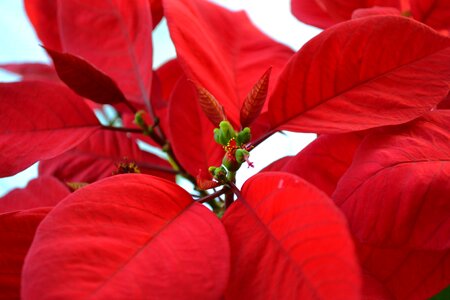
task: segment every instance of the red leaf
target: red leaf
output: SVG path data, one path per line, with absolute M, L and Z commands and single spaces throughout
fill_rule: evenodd
M 176 84 L 183 74 L 183 72 L 179 64 L 177 59 L 173 59 L 160 66 L 156 71 L 157 77 L 159 78 L 161 85 L 162 92 L 162 96 L 164 100 L 168 100 Z
M 207 170 L 211 166 L 217 166 L 221 164 L 222 157 L 225 153 L 221 146 L 214 141 L 213 131 L 214 127 L 211 122 L 207 119 L 200 107 L 192 85 L 184 78 L 179 81 L 172 94 L 169 107 L 169 118 L 171 142 L 175 155 L 185 169 L 194 177 L 198 174 L 199 169 Z
M 315 0 L 291 0 L 291 11 L 294 16 L 299 20 L 307 24 L 321 28 L 326 28 L 333 25 L 338 22 L 332 18 L 326 11 L 324 7 L 320 6 L 323 5 Z
M 28 167 L 38 160 L 52 158 L 76 146 L 100 127 L 98 122 L 94 115 L 86 105 L 83 100 L 64 87 L 59 85 L 41 82 L 19 82 L 15 83 L 0 83 L 0 93 L 2 101 L 0 101 L 0 111 L 9 118 L 0 118 L 0 126 L 2 130 L 0 134 L 0 161 L 1 165 L 0 172 L 0 177 L 12 175 Z
M 359 299 L 360 289 L 360 276 L 352 241 L 347 229 L 345 219 L 327 196 L 297 176 L 285 173 L 263 173 L 250 178 L 244 185 L 241 197 L 226 211 L 223 220 L 230 241 L 232 264 L 229 284 L 226 293 L 226 299 L 267 299 L 268 295 L 275 299 Z
M 258 79 L 268 67 L 273 66 L 272 75 L 272 80 L 276 79 L 281 69 L 292 54 L 289 48 L 274 41 L 255 28 L 244 12 L 232 12 L 203 0 L 165 0 L 164 4 L 165 12 L 171 36 L 176 48 L 179 61 L 188 78 L 197 82 L 211 93 L 223 106 L 229 120 L 236 125 L 239 119 L 239 112 L 245 97 Z
M 55 178 L 50 176 L 41 176 L 29 182 L 26 188 L 18 189 L 13 190 L 0 199 L 0 213 L 10 212 L 13 211 L 30 209 L 40 207 L 53 207 L 68 195 L 70 194 L 68 187 Z
M 112 104 L 122 102 L 127 102 L 122 92 L 111 78 L 99 70 L 83 59 L 71 54 L 58 52 L 47 48 L 45 49 L 52 59 L 54 63 L 56 71 L 60 79 L 75 92 L 79 95 L 101 104 Z
M 387 15 L 400 16 L 401 14 L 400 10 L 396 8 L 390 7 L 384 7 L 374 6 L 376 7 L 367 8 L 363 8 L 354 10 L 351 18 L 354 19 L 358 18 L 374 16 Z
M 142 173 L 155 175 L 169 179 L 173 179 L 174 175 L 170 173 L 164 172 L 158 169 L 164 169 L 171 170 L 170 165 L 165 161 L 149 153 L 140 150 L 135 141 L 122 132 L 116 132 L 103 130 L 97 132 L 73 149 L 63 154 L 52 159 L 40 162 L 39 167 L 39 173 L 42 175 L 51 175 L 56 177 L 63 181 L 70 182 L 93 182 L 111 176 L 117 168 L 116 164 L 125 159 L 135 162 Z
M 449 92 L 450 72 L 450 65 L 445 63 L 450 58 L 450 39 L 444 37 L 425 26 L 406 18 L 389 16 L 380 16 L 353 20 L 330 28 L 307 43 L 289 62 L 279 79 L 269 103 L 269 114 L 273 127 L 295 131 L 325 133 L 335 133 L 361 130 L 374 127 L 404 123 L 420 116 L 433 108 Z M 412 52 L 411 43 L 417 45 Z
M 0 292 L 2 299 L 20 299 L 21 279 L 22 268 L 26 254 L 33 240 L 36 228 L 49 211 L 51 209 L 47 207 L 45 208 L 38 208 L 22 211 L 18 211 L 0 214 Z
M 140 103 L 148 103 L 152 80 L 152 57 L 151 32 L 152 28 L 149 1 L 145 0 L 128 1 L 118 0 L 107 1 L 99 0 L 91 0 L 88 5 L 83 1 L 66 0 L 58 2 L 61 39 L 64 51 L 82 57 L 111 77 L 118 85 L 128 100 Z
M 330 17 L 339 22 L 345 21 L 350 19 L 353 11 L 359 8 L 367 8 L 375 6 L 392 7 L 400 9 L 400 2 L 403 0 L 315 0 L 320 2 L 320 4 Z
M 448 195 L 450 195 L 450 141 L 450 112 L 435 112 L 404 126 L 367 136 L 357 151 L 352 165 L 340 180 L 333 197 L 348 218 L 351 229 L 362 242 L 385 246 L 407 245 L 422 249 L 450 249 L 450 242 L 448 234 L 450 230 L 450 204 Z
M 450 91 L 449 94 L 438 104 L 437 108 L 440 109 L 450 109 Z
M 149 1 L 150 5 L 152 18 L 152 23 L 154 29 L 157 25 L 158 25 L 162 18 L 164 13 L 162 4 L 162 0 L 151 0 Z
M 59 1 L 51 0 L 24 0 L 25 9 L 28 16 L 39 38 L 45 46 L 56 50 L 61 51 L 62 49 L 59 31 L 58 12 L 58 5 Z
M 16 64 L 1 64 L 0 68 L 19 75 L 21 76 L 23 81 L 31 81 L 35 80 L 44 81 L 55 82 L 60 82 L 60 81 L 53 67 L 45 64 L 37 63 L 18 63 Z
M 197 92 L 197 98 L 201 108 L 205 115 L 215 127 L 219 127 L 220 122 L 226 120 L 226 116 L 224 110 L 222 106 L 209 91 L 204 88 L 197 83 L 193 82 L 193 84 Z
M 386 248 L 372 247 L 365 245 L 357 244 L 360 259 L 363 268 L 365 272 L 378 281 L 380 287 L 384 288 L 385 294 L 389 294 L 390 298 L 368 298 L 371 299 L 401 299 L 416 300 L 429 299 L 443 289 L 447 287 L 450 281 L 450 277 L 448 271 L 450 268 L 450 256 L 448 250 L 442 251 L 431 251 L 415 250 L 408 247 L 392 248 Z M 366 285 L 366 289 L 365 294 L 370 286 Z
M 265 171 L 281 171 L 291 173 L 301 177 L 314 185 L 331 197 L 340 178 L 348 168 L 352 162 L 354 154 L 364 135 L 353 133 L 346 134 L 332 135 L 322 135 L 301 151 L 295 156 L 287 158 L 282 158 L 266 168 Z
M 240 110 L 240 123 L 242 127 L 246 127 L 253 123 L 260 114 L 262 110 L 267 97 L 268 90 L 269 86 L 269 81 L 270 75 L 272 68 L 269 68 L 262 76 L 258 81 L 253 87 L 245 99 L 243 104 Z
M 22 282 L 22 295 L 25 299 L 43 296 L 48 298 L 80 299 L 89 297 L 107 299 L 115 298 L 132 299 L 150 298 L 155 299 L 219 299 L 224 290 L 228 278 L 229 260 L 229 247 L 225 232 L 218 219 L 206 208 L 198 203 L 194 203 L 188 193 L 173 183 L 155 177 L 144 175 L 128 174 L 111 177 L 78 190 L 54 208 L 39 227 L 24 266 Z
M 414 18 L 438 30 L 450 30 L 450 2 L 445 0 L 411 0 L 411 13 Z

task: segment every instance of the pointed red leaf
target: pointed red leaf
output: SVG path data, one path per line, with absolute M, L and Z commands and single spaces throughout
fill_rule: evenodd
M 209 91 L 197 83 L 192 82 L 197 92 L 197 99 L 203 112 L 205 115 L 215 127 L 219 126 L 220 122 L 226 120 L 226 116 L 224 110 L 222 106 Z
M 41 82 L 19 82 L 15 83 L 0 83 L 0 110 L 7 118 L 0 118 L 0 147 L 1 151 L 0 158 L 0 177 L 12 175 L 28 167 L 38 160 L 52 158 L 76 146 L 100 127 L 99 123 L 92 112 L 86 105 L 83 100 L 64 87 L 59 85 Z
M 361 241 L 373 244 L 387 246 L 409 245 L 413 247 L 427 249 L 450 249 L 449 233 L 450 229 L 450 204 L 449 200 L 450 190 L 450 144 L 450 111 L 432 112 L 426 118 L 422 118 L 398 128 L 394 128 L 366 137 L 356 153 L 352 165 L 342 177 L 333 196 L 336 202 L 347 216 L 351 229 Z
M 3 69 L 21 76 L 23 81 L 29 81 L 36 80 L 54 82 L 60 82 L 60 81 L 53 67 L 49 65 L 45 64 L 37 63 L 17 63 L 15 64 L 1 64 L 0 69 Z
M 246 127 L 250 125 L 260 114 L 262 110 L 267 97 L 268 92 L 270 75 L 272 68 L 269 68 L 262 76 L 258 81 L 253 87 L 245 99 L 243 104 L 240 110 L 240 123 L 242 127 Z
M 102 0 L 91 0 L 88 5 L 83 1 L 65 0 L 58 3 L 61 40 L 64 51 L 82 57 L 112 78 L 130 101 L 145 103 L 150 95 L 152 71 L 152 51 L 151 36 L 152 24 L 149 4 L 148 0 L 125 1 L 119 0 L 106 1 Z
M 359 299 L 360 287 L 360 275 L 351 238 L 347 230 L 345 219 L 325 194 L 295 175 L 284 173 L 271 173 L 267 172 L 250 178 L 244 185 L 241 197 L 226 211 L 223 220 L 230 241 L 232 264 L 230 277 L 226 295 L 226 299 L 267 299 L 268 295 L 275 299 Z
M 163 172 L 162 170 L 170 171 L 171 167 L 168 162 L 149 153 L 140 150 L 135 141 L 122 132 L 107 131 L 103 130 L 97 132 L 73 149 L 63 154 L 52 159 L 40 162 L 39 167 L 39 171 L 40 175 L 51 175 L 56 177 L 65 182 L 86 182 L 90 183 L 111 176 L 117 169 L 116 164 L 124 160 L 135 162 L 142 173 L 150 174 L 169 179 L 173 179 L 174 175 L 169 172 Z
M 199 169 L 207 170 L 211 166 L 220 166 L 224 151 L 221 146 L 215 142 L 213 133 L 214 127 L 204 114 L 200 107 L 194 88 L 190 82 L 184 78 L 179 81 L 172 94 L 169 106 L 169 121 L 170 127 L 171 145 L 177 158 L 185 169 L 194 177 L 198 174 Z
M 269 112 L 272 125 L 277 128 L 295 131 L 325 133 L 334 133 L 360 130 L 380 126 L 404 123 L 418 117 L 433 108 L 449 92 L 450 72 L 450 65 L 446 63 L 450 58 L 450 39 L 443 37 L 424 25 L 403 17 L 380 16 L 353 20 L 330 28 L 310 41 L 290 60 L 279 79 L 269 103 Z M 411 44 L 417 45 L 412 52 Z
M 162 0 L 151 0 L 149 1 L 150 5 L 152 18 L 152 23 L 154 29 L 157 25 L 158 25 L 162 18 L 164 14 L 162 3 Z
M 450 254 L 448 250 L 442 251 L 433 251 L 415 250 L 408 247 L 388 248 L 373 247 L 357 243 L 358 252 L 362 267 L 367 275 L 368 273 L 378 284 L 378 289 L 389 295 L 389 297 L 368 299 L 401 299 L 416 300 L 429 299 L 436 294 L 448 286 L 450 280 L 450 276 L 448 272 L 450 268 Z M 365 281 L 365 294 L 370 286 Z
M 177 82 L 183 75 L 183 71 L 181 68 L 177 59 L 172 59 L 161 66 L 156 70 L 156 74 L 160 81 L 161 85 L 162 92 L 162 96 L 164 100 L 168 101 L 171 93 L 175 86 Z
M 112 104 L 127 101 L 115 82 L 108 76 L 83 59 L 69 53 L 63 53 L 46 48 L 45 49 L 52 59 L 57 73 L 60 79 L 75 92 L 82 97 L 87 98 L 97 103 L 104 104 Z
M 40 225 L 24 265 L 22 281 L 22 297 L 35 299 L 48 298 L 81 299 L 90 297 L 108 299 L 112 298 L 135 299 L 149 298 L 160 299 L 218 299 L 224 290 L 228 276 L 229 262 L 229 247 L 225 232 L 219 220 L 205 207 L 192 201 L 188 193 L 173 183 L 147 175 L 128 174 L 111 177 L 78 190 L 54 208 Z
M 63 199 L 70 194 L 68 187 L 64 184 L 55 178 L 50 176 L 41 176 L 30 181 L 25 188 L 15 189 L 10 192 L 1 198 L 0 199 L 0 213 L 10 212 L 13 211 L 30 209 L 40 207 L 53 207 Z
M 25 257 L 33 240 L 36 229 L 40 222 L 47 214 L 51 208 L 45 208 L 41 207 L 22 211 L 17 211 L 0 214 L 0 294 L 2 299 L 21 299 L 21 273 Z
M 59 31 L 58 12 L 58 3 L 61 1 L 49 0 L 24 0 L 25 9 L 28 16 L 39 38 L 45 46 L 56 50 L 61 51 L 62 49 Z
M 313 26 L 321 28 L 326 28 L 333 25 L 338 22 L 332 18 L 326 11 L 320 2 L 318 2 L 315 0 L 291 0 L 291 11 L 294 16 L 300 21 Z
M 197 82 L 211 93 L 222 104 L 229 120 L 238 125 L 239 117 L 239 112 L 245 97 L 258 79 L 268 67 L 273 66 L 272 75 L 272 80 L 276 79 L 283 66 L 293 53 L 289 48 L 272 40 L 257 29 L 243 12 L 232 12 L 204 0 L 165 0 L 164 4 L 165 12 L 171 36 L 176 48 L 179 61 L 188 78 Z
M 330 196 L 332 195 L 340 178 L 349 167 L 352 162 L 354 154 L 361 141 L 364 136 L 362 134 L 350 133 L 345 134 L 333 135 L 322 135 L 320 136 L 295 156 L 287 158 L 283 158 L 273 163 L 266 168 L 265 171 L 279 171 L 291 173 L 301 177 L 316 186 Z

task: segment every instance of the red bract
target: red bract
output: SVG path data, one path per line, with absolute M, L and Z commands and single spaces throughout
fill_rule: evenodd
M 229 249 L 226 234 L 220 222 L 209 210 L 194 202 L 186 192 L 172 183 L 155 177 L 131 174 L 113 177 L 81 189 L 65 199 L 62 203 L 52 210 L 39 227 L 25 263 L 22 281 L 22 297 L 27 298 L 49 299 L 56 297 L 67 299 L 77 299 L 89 297 L 100 298 L 113 298 L 119 296 L 131 299 L 140 299 L 150 297 L 154 299 L 218 299 L 223 292 L 228 276 Z
M 26 9 L 38 35 L 53 60 L 60 81 L 51 66 L 28 64 L 0 65 L 22 76 L 23 83 L 0 83 L 0 176 L 12 175 L 39 161 L 39 177 L 22 189 L 16 189 L 0 199 L 0 297 L 30 299 L 284 299 L 428 299 L 450 284 L 450 205 L 450 145 L 449 89 L 450 85 L 450 39 L 419 22 L 392 14 L 406 14 L 445 31 L 450 11 L 445 1 L 411 0 L 321 1 L 292 1 L 292 10 L 298 17 L 323 28 L 353 17 L 358 18 L 326 29 L 296 53 L 261 33 L 242 12 L 232 12 L 204 0 L 35 0 L 25 0 Z M 283 157 L 246 181 L 241 189 L 235 184 L 242 167 L 264 164 L 253 157 L 252 150 L 278 130 L 319 133 L 318 138 L 295 156 Z M 153 71 L 151 31 L 163 16 L 162 4 L 178 57 Z M 271 152 L 283 151 L 279 145 L 264 142 Z M 187 192 L 177 185 L 191 182 Z

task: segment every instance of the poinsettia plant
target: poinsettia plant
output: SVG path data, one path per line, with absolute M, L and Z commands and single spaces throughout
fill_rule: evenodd
M 426 299 L 446 288 L 450 282 L 450 115 L 449 108 L 450 72 L 450 40 L 448 34 L 450 9 L 445 1 L 344 1 L 292 0 L 292 11 L 301 20 L 326 29 L 296 52 L 266 36 L 253 25 L 244 12 L 233 12 L 204 0 L 63 0 L 24 0 L 27 13 L 53 64 L 49 66 L 37 64 L 3 65 L 4 69 L 23 75 L 20 82 L 0 83 L 0 139 L 1 177 L 13 175 L 39 161 L 39 177 L 0 199 L 0 295 L 8 299 Z M 240 168 L 259 163 L 251 158 L 252 150 L 277 131 L 318 133 L 318 137 L 296 155 L 282 158 L 247 180 L 241 189 L 235 184 Z M 152 30 L 165 16 L 178 56 L 154 71 L 152 67 Z M 95 115 L 107 105 L 114 107 L 115 117 L 100 122 Z M 193 183 L 190 192 L 176 184 L 181 177 Z M 142 151 L 142 142 L 161 153 Z

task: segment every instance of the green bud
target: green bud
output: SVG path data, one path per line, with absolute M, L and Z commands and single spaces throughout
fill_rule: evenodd
M 247 160 L 245 159 L 249 156 L 249 152 L 247 150 L 241 149 L 237 149 L 235 154 L 236 160 L 239 164 L 243 164 L 242 163 Z
M 214 131 L 214 140 L 217 142 L 215 143 L 222 144 L 221 141 L 221 135 L 222 137 L 221 130 L 219 128 L 215 128 Z
M 230 139 L 236 137 L 236 133 L 234 130 L 234 129 L 231 124 L 227 121 L 224 121 L 220 122 L 219 126 L 222 133 L 223 138 L 222 142 L 225 141 L 225 143 L 221 145 L 226 145 Z
M 215 168 L 214 173 L 214 178 L 218 180 L 220 182 L 226 182 L 226 177 L 227 173 L 226 169 L 223 166 Z
M 249 127 L 245 127 L 242 131 L 238 133 L 236 140 L 239 146 L 247 143 L 250 142 L 251 138 L 251 131 Z
M 227 170 L 233 172 L 237 171 L 240 167 L 241 164 L 234 160 L 231 160 L 228 156 L 228 155 L 223 156 L 222 165 L 226 167 Z
M 139 110 L 141 111 L 136 112 L 134 122 L 137 125 L 142 129 L 146 129 L 147 126 L 143 118 L 143 116 L 145 113 L 145 111 L 143 110 Z

